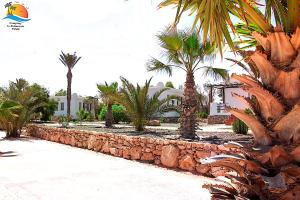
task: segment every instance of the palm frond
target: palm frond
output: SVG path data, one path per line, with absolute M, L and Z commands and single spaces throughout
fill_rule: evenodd
M 215 81 L 220 80 L 228 80 L 229 78 L 228 71 L 226 69 L 218 68 L 207 66 L 205 67 L 204 68 L 204 76 L 208 77 L 212 77 Z
M 168 74 L 170 76 L 172 76 L 172 67 L 171 65 L 167 65 L 160 61 L 154 58 L 150 59 L 146 64 L 147 70 L 150 71 L 162 72 Z
M 193 29 L 198 25 L 201 31 L 201 33 L 204 42 L 209 38 L 212 44 L 213 43 L 215 47 L 219 49 L 222 56 L 222 50 L 226 40 L 226 44 L 232 49 L 235 50 L 235 46 L 233 40 L 233 34 L 235 34 L 235 30 L 232 19 L 232 16 L 236 17 L 242 21 L 247 24 L 250 23 L 257 24 L 257 25 L 262 33 L 266 33 L 271 30 L 272 26 L 265 18 L 256 6 L 252 1 L 243 1 L 239 0 L 227 1 L 218 0 L 214 1 L 206 0 L 196 1 L 198 0 L 184 1 L 182 2 L 178 0 L 164 0 L 159 6 L 160 8 L 172 5 L 175 5 L 177 8 L 177 13 L 175 19 L 175 25 L 179 22 L 182 13 L 189 11 L 191 16 L 195 16 L 194 17 Z
M 126 79 L 121 76 L 121 81 L 123 86 L 121 93 L 117 93 L 114 97 L 117 102 L 125 107 L 128 115 L 131 120 L 134 124 L 137 130 L 139 131 L 143 130 L 147 120 L 155 113 L 159 111 L 160 107 L 165 103 L 165 99 L 160 99 L 160 95 L 168 89 L 160 90 L 150 97 L 148 94 L 150 86 L 151 80 L 146 80 L 144 85 L 142 87 L 138 84 L 135 86 Z

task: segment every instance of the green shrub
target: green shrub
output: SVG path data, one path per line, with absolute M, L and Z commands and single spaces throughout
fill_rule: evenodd
M 162 123 L 166 123 L 167 121 L 167 119 L 165 117 L 161 116 L 160 119 L 161 124 Z
M 82 109 L 76 113 L 77 116 L 79 121 L 93 121 L 94 119 L 94 117 L 92 113 L 84 110 Z
M 118 105 L 113 105 L 112 107 L 114 123 L 125 122 L 130 122 L 130 121 L 127 115 L 126 116 L 126 111 L 124 106 Z M 101 110 L 98 117 L 100 121 L 101 120 L 105 120 L 105 116 L 107 111 L 107 106 L 103 106 Z
M 239 119 L 236 119 L 233 123 L 232 127 L 234 132 L 235 133 L 237 134 L 241 134 L 246 135 L 248 132 L 248 127 L 244 122 Z
M 62 128 L 68 128 L 69 124 L 69 122 L 67 121 L 69 121 L 67 116 L 63 115 L 59 116 L 59 124 L 60 124 Z
M 247 125 L 242 121 L 239 119 L 237 119 L 233 122 L 232 127 L 233 131 L 238 134 L 242 134 L 246 135 L 248 133 L 248 129 L 249 129 Z M 251 110 L 249 109 L 245 109 L 245 113 L 251 115 L 253 114 Z
M 206 119 L 208 118 L 208 113 L 204 112 L 199 112 L 198 115 L 199 118 Z

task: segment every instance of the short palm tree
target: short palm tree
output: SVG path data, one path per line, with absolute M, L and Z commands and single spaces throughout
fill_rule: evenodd
M 108 127 L 112 127 L 114 119 L 113 121 L 113 118 L 112 107 L 114 103 L 114 99 L 113 98 L 118 92 L 118 83 L 116 82 L 109 84 L 106 81 L 105 84 L 97 84 L 97 87 L 99 91 L 100 95 L 102 99 L 106 104 L 107 106 L 107 110 L 105 118 L 105 126 Z
M 172 95 L 167 98 L 160 99 L 160 95 L 165 91 L 169 89 L 167 88 L 163 89 L 157 92 L 150 97 L 148 93 L 150 85 L 151 79 L 148 82 L 146 79 L 145 85 L 141 86 L 137 83 L 136 87 L 127 80 L 121 76 L 121 80 L 123 85 L 123 87 L 120 94 L 119 92 L 115 97 L 116 101 L 125 107 L 127 114 L 133 123 L 137 131 L 143 131 L 147 121 L 150 120 L 153 115 L 157 113 L 162 113 L 173 109 L 166 103 L 172 99 L 177 99 L 177 96 Z
M 191 33 L 183 31 L 178 31 L 170 30 L 162 33 L 157 36 L 159 40 L 160 45 L 163 49 L 163 54 L 166 58 L 166 63 L 155 58 L 148 61 L 147 66 L 148 71 L 152 71 L 165 72 L 171 76 L 174 68 L 178 68 L 186 72 L 186 80 L 184 90 L 184 94 L 182 111 L 180 123 L 180 130 L 182 137 L 192 139 L 196 136 L 195 132 L 197 124 L 196 123 L 196 114 L 198 106 L 196 88 L 195 89 L 194 73 L 198 70 L 202 69 L 205 70 L 205 75 L 211 75 L 215 78 L 227 78 L 227 71 L 223 69 L 210 67 L 211 66 L 202 66 L 199 64 L 214 57 L 212 46 L 208 42 L 202 43 L 196 33 Z
M 74 54 L 70 54 L 68 53 L 66 54 L 62 51 L 60 56 L 59 59 L 68 69 L 67 78 L 67 113 L 69 120 L 71 117 L 70 110 L 71 104 L 70 106 L 72 93 L 71 88 L 73 74 L 72 76 L 72 70 L 74 67 L 78 62 L 81 58 L 76 55 L 76 51 Z
M 4 99 L 1 99 L 0 102 L 0 128 L 5 130 L 7 132 L 7 136 L 10 136 L 12 133 L 13 128 L 12 121 L 19 116 L 15 113 L 20 109 L 21 109 L 21 106 L 17 103 L 16 102 Z
M 20 137 L 21 131 L 22 129 L 36 114 L 37 109 L 44 105 L 44 102 L 40 102 L 37 96 L 38 96 L 37 91 L 31 86 L 29 84 L 26 80 L 22 79 L 18 79 L 14 82 L 10 82 L 8 88 L 4 88 L 1 92 L 4 99 L 2 102 L 3 111 L 5 115 L 0 120 L 6 131 L 6 137 L 16 137 L 14 138 Z M 10 107 L 9 111 L 6 109 Z
M 246 114 L 243 110 L 228 108 L 231 113 L 242 120 L 251 128 L 257 148 L 253 157 L 252 149 L 248 155 L 256 162 L 243 161 L 244 167 L 252 165 L 252 169 L 240 167 L 236 159 L 219 160 L 217 164 L 235 171 L 244 179 L 236 179 L 231 176 L 233 184 L 229 187 L 223 187 L 223 192 L 215 193 L 213 198 L 234 199 L 246 197 L 250 199 L 300 199 L 300 187 L 299 183 L 300 171 L 299 163 L 300 159 L 300 78 L 300 13 L 299 0 L 265 0 L 263 5 L 254 0 L 235 0 L 227 1 L 217 0 L 213 1 L 203 0 L 164 0 L 159 7 L 177 5 L 176 24 L 184 12 L 190 11 L 194 19 L 194 27 L 200 26 L 199 33 L 205 41 L 209 37 L 212 44 L 221 50 L 225 43 L 234 51 L 251 47 L 257 47 L 243 53 L 243 57 L 250 67 L 255 67 L 254 71 L 258 71 L 258 79 L 247 75 L 233 75 L 233 77 L 244 84 L 244 89 L 252 95 L 252 99 L 245 99 L 237 95 L 234 96 L 248 105 L 254 111 L 255 116 Z M 239 23 L 234 25 L 237 18 Z M 264 176 L 258 175 L 264 172 Z M 263 171 L 261 166 L 265 167 Z

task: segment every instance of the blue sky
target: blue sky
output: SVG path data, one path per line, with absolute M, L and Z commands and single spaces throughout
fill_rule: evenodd
M 8 21 L 2 19 L 5 15 L 4 0 L 0 5 L 0 30 L 1 34 L 0 41 L 1 46 L 0 51 L 0 66 L 1 70 L 0 77 L 0 85 L 6 85 L 8 81 L 17 78 L 24 78 L 32 83 L 36 82 L 46 87 L 53 93 L 61 88 L 66 88 L 66 77 L 67 69 L 57 60 L 61 50 L 71 53 L 75 51 L 82 58 L 73 71 L 73 91 L 83 95 L 97 95 L 96 83 L 118 81 L 120 76 L 124 76 L 132 82 L 142 83 L 154 75 L 152 83 L 155 84 L 160 81 L 172 80 L 176 87 L 184 82 L 185 74 L 181 71 L 175 71 L 173 77 L 146 72 L 145 62 L 152 56 L 157 57 L 161 54 L 155 35 L 171 23 L 174 19 L 176 10 L 169 8 L 157 10 L 157 6 L 160 1 L 154 0 L 132 0 L 128 1 L 120 0 L 91 0 L 87 1 L 71 0 L 42 0 L 36 1 L 24 0 L 18 1 L 25 4 L 28 8 L 30 21 L 25 23 L 23 29 L 19 31 L 13 31 L 6 27 Z M 228 62 L 221 63 L 218 58 L 213 66 L 224 67 L 231 66 Z M 186 17 L 180 25 L 182 27 L 188 27 L 191 18 Z M 204 82 L 200 72 L 196 76 L 196 83 L 200 84 Z

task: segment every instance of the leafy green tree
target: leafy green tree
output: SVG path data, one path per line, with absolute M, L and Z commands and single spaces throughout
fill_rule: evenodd
M 105 119 L 105 123 L 106 127 L 112 127 L 113 123 L 113 119 L 112 106 L 114 103 L 114 98 L 113 98 L 118 92 L 118 83 L 116 82 L 109 84 L 106 81 L 105 84 L 97 84 L 97 87 L 99 91 L 101 97 L 103 101 L 107 106 L 108 109 L 106 115 Z
M 168 98 L 162 99 L 159 98 L 162 93 L 169 89 L 165 88 L 157 92 L 151 97 L 149 97 L 148 93 L 150 85 L 151 79 L 148 81 L 146 81 L 144 86 L 137 85 L 136 87 L 127 80 L 121 76 L 121 80 L 123 85 L 121 92 L 116 94 L 115 97 L 116 102 L 122 105 L 126 108 L 127 114 L 133 123 L 137 131 L 143 131 L 147 121 L 156 113 L 159 112 L 161 113 L 169 110 L 170 108 L 166 103 L 172 99 L 177 99 L 177 96 L 169 96 Z
M 170 81 L 169 81 L 165 83 L 165 87 L 172 88 L 174 88 L 174 86 L 172 82 Z
M 196 114 L 198 106 L 197 95 L 195 86 L 194 75 L 195 72 L 200 69 L 205 70 L 204 74 L 207 76 L 212 76 L 216 79 L 227 79 L 228 75 L 226 70 L 209 66 L 202 66 L 198 64 L 213 58 L 213 48 L 209 42 L 202 43 L 196 33 L 191 33 L 183 31 L 178 31 L 170 30 L 162 33 L 157 36 L 159 40 L 160 45 L 163 49 L 163 54 L 166 58 L 166 63 L 155 58 L 148 61 L 147 66 L 148 71 L 166 72 L 170 77 L 173 73 L 173 69 L 182 69 L 186 74 L 186 79 L 184 91 L 183 105 L 180 123 L 180 132 L 183 138 L 195 138 L 196 136 L 195 132 L 196 128 Z
M 71 88 L 73 75 L 72 74 L 72 70 L 74 67 L 78 62 L 81 58 L 76 55 L 76 51 L 74 54 L 70 54 L 68 53 L 66 54 L 62 51 L 60 56 L 59 59 L 68 69 L 67 78 L 67 113 L 69 120 L 71 116 L 70 114 L 70 110 L 71 104 L 70 106 L 72 93 Z
M 126 113 L 126 110 L 124 106 L 120 105 L 113 105 L 112 108 L 113 117 L 114 123 L 124 122 L 128 122 L 130 121 Z M 107 106 L 103 106 L 99 114 L 99 120 L 105 120 L 107 111 Z
M 61 89 L 55 93 L 55 96 L 66 96 L 67 95 L 67 91 L 63 89 Z
M 35 113 L 40 113 L 41 115 L 40 119 L 44 121 L 50 121 L 52 116 L 54 115 L 55 111 L 57 108 L 58 102 L 52 99 L 50 99 L 50 92 L 46 88 L 41 86 L 41 85 L 35 83 L 30 86 L 30 87 L 33 92 L 34 92 L 36 100 L 36 103 L 42 105 L 36 109 Z

